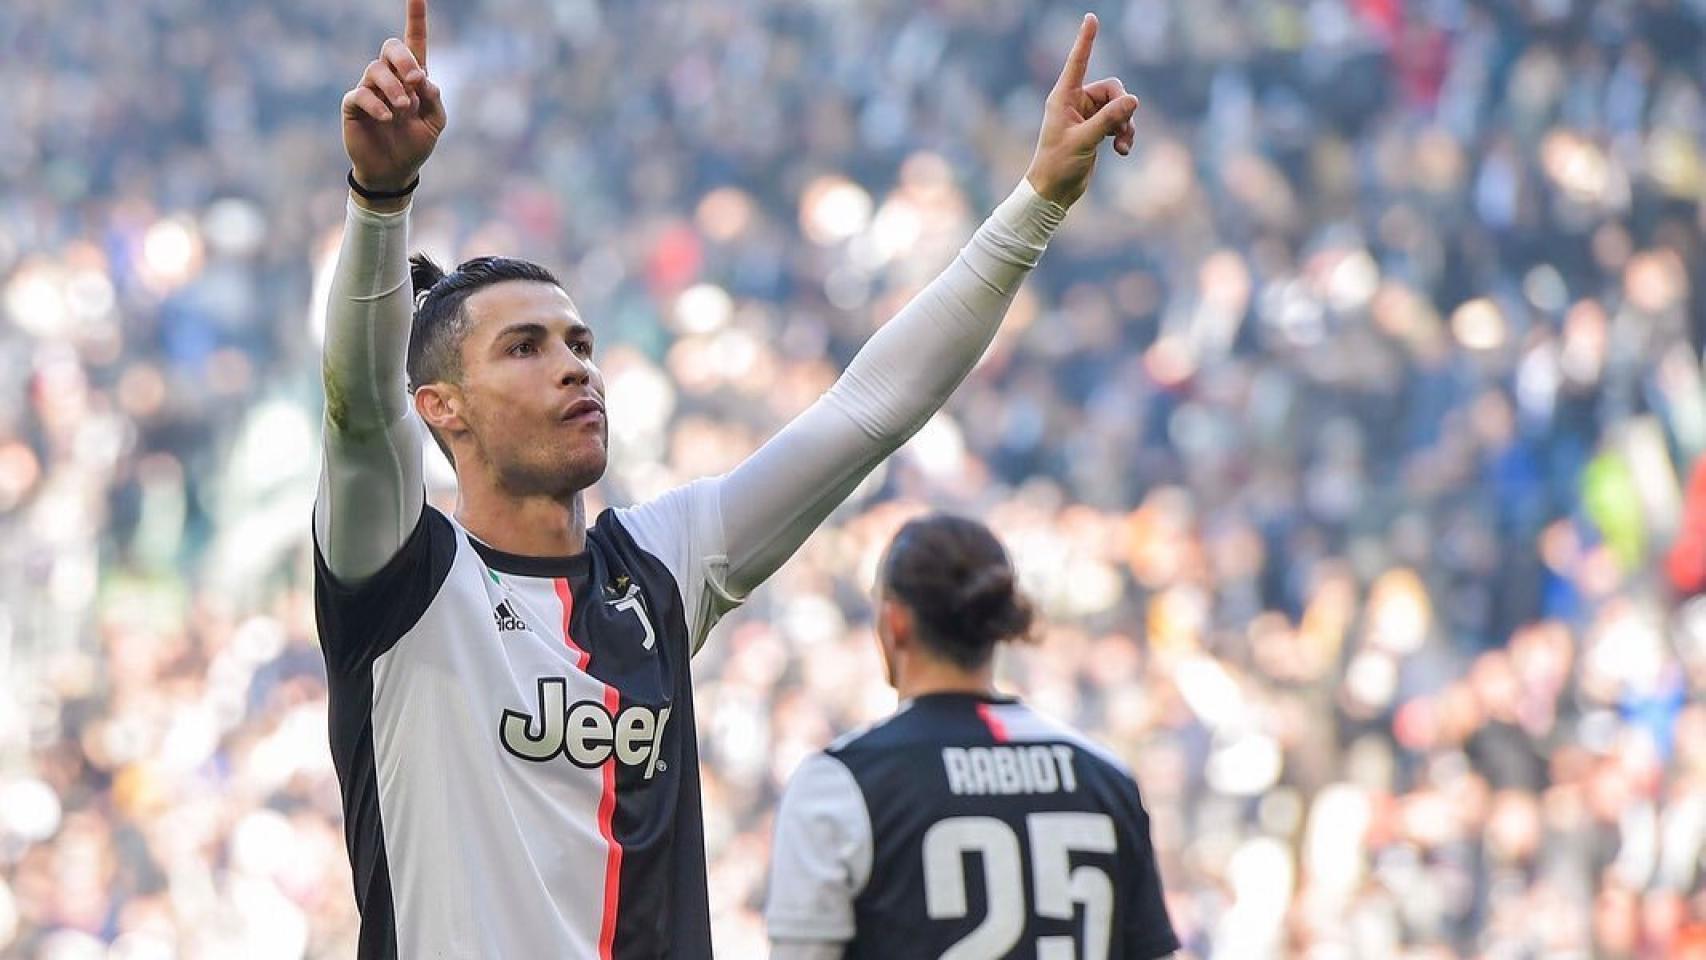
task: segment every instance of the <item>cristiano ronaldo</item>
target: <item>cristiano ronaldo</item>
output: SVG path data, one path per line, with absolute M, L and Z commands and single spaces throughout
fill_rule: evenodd
M 1128 154 L 1137 102 L 1115 79 L 1084 83 L 1096 21 L 1087 16 L 1047 105 L 1030 169 L 946 269 L 870 339 L 827 393 L 726 475 L 699 479 L 648 502 L 587 517 L 583 494 L 606 470 L 608 410 L 594 326 L 548 269 L 520 259 L 485 257 L 446 270 L 407 254 L 410 196 L 448 120 L 444 100 L 428 69 L 427 0 L 407 0 L 404 37 L 387 40 L 342 102 L 342 134 L 350 165 L 346 226 L 332 286 L 324 351 L 324 463 L 313 514 L 317 626 L 330 681 L 330 734 L 361 921 L 360 958 L 707 957 L 711 953 L 690 660 L 716 621 L 777 569 L 855 486 L 943 405 L 991 341 L 1016 291 L 1087 184 L 1104 140 Z M 425 503 L 423 452 L 428 435 L 449 455 L 458 481 L 457 503 L 448 515 Z

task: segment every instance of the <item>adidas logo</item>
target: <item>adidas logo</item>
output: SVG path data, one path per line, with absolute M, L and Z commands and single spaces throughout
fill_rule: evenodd
M 494 617 L 497 625 L 497 629 L 501 632 L 524 631 L 529 629 L 527 625 L 514 611 L 509 600 L 505 599 L 498 604 L 494 611 Z

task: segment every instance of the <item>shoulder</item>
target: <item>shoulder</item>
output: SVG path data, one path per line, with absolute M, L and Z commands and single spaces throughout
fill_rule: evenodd
M 999 731 L 998 738 L 1005 742 L 1024 743 L 1061 743 L 1071 747 L 1110 774 L 1127 781 L 1134 781 L 1130 767 L 1113 751 L 1067 724 L 1039 712 L 1021 701 L 988 704 L 985 708 L 990 725 Z
M 857 783 L 848 767 L 840 759 L 829 753 L 820 751 L 807 756 L 799 765 L 789 779 L 786 791 L 799 799 L 814 798 L 819 799 L 840 798 L 858 791 Z
M 652 565 L 660 575 L 667 575 L 679 591 L 691 651 L 697 651 L 719 618 L 743 599 L 731 593 L 726 584 L 728 560 L 723 540 L 720 477 L 700 479 L 670 490 L 653 499 L 628 507 L 609 509 L 601 512 L 590 532 L 594 540 L 640 564 Z
M 341 579 L 330 570 L 319 541 L 318 531 L 314 530 L 313 543 L 316 579 L 322 589 L 341 594 L 371 593 L 408 585 L 406 574 L 425 564 L 447 570 L 457 551 L 460 535 L 454 522 L 428 503 L 423 508 L 414 528 L 387 563 L 371 576 L 352 583 Z
M 824 854 L 857 859 L 869 842 L 872 830 L 869 808 L 863 791 L 851 770 L 838 759 L 827 753 L 819 752 L 807 756 L 795 770 L 785 787 L 777 813 L 778 835 L 796 843 L 808 841 Z
M 914 710 L 912 704 L 905 704 L 894 713 L 880 720 L 848 732 L 837 738 L 825 749 L 825 753 L 845 763 L 849 756 L 872 750 L 880 750 L 895 746 L 910 739 Z
M 317 625 L 330 668 L 357 670 L 389 650 L 419 622 L 451 577 L 463 538 L 460 530 L 443 514 L 428 504 L 408 539 L 377 573 L 353 584 L 339 580 L 330 570 L 316 542 L 315 549 L 315 600 Z
M 776 818 L 773 842 L 770 887 L 765 911 L 771 935 L 780 939 L 845 942 L 856 934 L 853 900 L 870 880 L 873 850 L 871 822 L 864 799 L 849 771 L 831 756 L 816 752 L 801 762 L 784 790 Z
M 691 543 L 702 535 L 707 525 L 719 519 L 719 478 L 702 478 L 669 490 L 654 498 L 628 506 L 605 509 L 597 519 L 593 527 L 614 534 L 618 531 L 648 551 L 662 555 L 677 545 Z

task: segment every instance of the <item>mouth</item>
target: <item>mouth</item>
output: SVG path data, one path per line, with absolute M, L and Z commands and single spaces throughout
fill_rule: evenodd
M 605 412 L 602 403 L 593 398 L 583 398 L 572 403 L 565 409 L 560 418 L 562 422 L 574 425 L 581 425 L 601 423 L 605 420 Z

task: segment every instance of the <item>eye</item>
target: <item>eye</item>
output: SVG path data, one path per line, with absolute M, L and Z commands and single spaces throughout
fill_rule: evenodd
M 575 341 L 571 346 L 571 350 L 579 356 L 586 357 L 590 357 L 593 352 L 592 344 L 588 341 Z
M 530 341 L 521 341 L 510 348 L 509 354 L 515 356 L 531 356 L 537 352 L 535 345 Z

